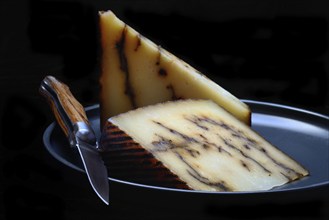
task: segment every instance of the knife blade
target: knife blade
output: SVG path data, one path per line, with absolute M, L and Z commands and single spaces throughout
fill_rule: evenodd
M 101 157 L 98 151 L 98 144 L 96 136 L 89 122 L 83 107 L 73 96 L 68 86 L 54 77 L 52 76 L 46 76 L 41 83 L 40 88 L 40 92 L 48 101 L 58 123 L 67 137 L 71 146 L 76 147 L 80 155 L 82 162 L 90 183 L 94 191 L 105 204 L 109 205 L 109 187 L 107 170 Z

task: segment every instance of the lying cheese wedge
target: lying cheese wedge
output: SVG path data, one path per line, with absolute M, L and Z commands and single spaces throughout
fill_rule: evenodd
M 137 182 L 161 186 L 213 191 L 246 191 L 267 190 L 301 178 L 308 175 L 308 171 L 288 156 L 272 145 L 246 125 L 213 102 L 208 100 L 178 100 L 141 108 L 110 118 L 107 122 L 101 138 L 102 154 L 111 176 Z
M 102 48 L 100 87 L 100 105 L 101 125 L 103 125 L 108 118 L 135 108 L 177 99 L 208 99 L 212 100 L 239 119 L 247 124 L 250 124 L 250 110 L 248 106 L 224 89 L 199 72 L 188 64 L 146 38 L 117 18 L 110 10 L 106 12 L 100 12 L 101 49 Z

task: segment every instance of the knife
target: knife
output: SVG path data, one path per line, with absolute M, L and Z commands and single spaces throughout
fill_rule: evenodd
M 101 157 L 98 151 L 98 144 L 95 133 L 91 127 L 83 107 L 73 96 L 68 86 L 54 77 L 52 76 L 46 76 L 41 83 L 40 90 L 41 94 L 47 99 L 58 123 L 68 139 L 71 146 L 77 148 L 90 183 L 93 189 L 102 201 L 108 205 L 109 203 L 109 187 L 107 170 Z

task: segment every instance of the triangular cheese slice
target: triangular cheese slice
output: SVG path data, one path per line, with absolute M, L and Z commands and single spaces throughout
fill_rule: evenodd
M 100 12 L 101 47 L 102 51 L 100 87 L 100 106 L 101 124 L 103 125 L 108 118 L 135 108 L 177 99 L 208 99 L 212 100 L 246 124 L 250 124 L 251 116 L 250 110 L 248 106 L 224 89 L 199 72 L 188 64 L 146 38 L 120 20 L 110 11 Z
M 297 162 L 272 145 L 249 127 L 228 113 L 213 102 L 208 100 L 177 100 L 140 108 L 113 117 L 108 120 L 101 137 L 101 147 L 104 160 L 109 169 L 110 176 L 132 181 L 154 185 L 178 188 L 188 188 L 197 190 L 218 191 L 250 191 L 267 190 L 301 178 L 308 175 L 307 171 Z

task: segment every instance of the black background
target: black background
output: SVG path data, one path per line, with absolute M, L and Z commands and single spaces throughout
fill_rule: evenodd
M 99 53 L 97 15 L 99 10 L 111 9 L 123 20 L 146 36 L 191 64 L 212 79 L 241 99 L 248 99 L 279 103 L 298 107 L 328 115 L 329 105 L 328 97 L 329 65 L 329 7 L 325 0 L 278 1 L 272 0 L 250 0 L 217 1 L 213 0 L 193 1 L 127 0 L 67 1 L 45 0 L 0 0 L 0 172 L 0 219 L 16 219 L 20 216 L 33 219 L 130 219 L 137 218 L 152 219 L 177 217 L 181 218 L 218 219 L 323 219 L 329 218 L 328 201 L 316 200 L 301 202 L 287 206 L 265 205 L 254 207 L 244 206 L 225 208 L 208 208 L 192 216 L 187 213 L 175 213 L 165 207 L 155 210 L 136 208 L 134 204 L 114 201 L 110 206 L 105 206 L 95 195 L 90 187 L 85 175 L 67 167 L 56 160 L 47 152 L 42 143 L 42 136 L 45 129 L 54 119 L 49 107 L 38 91 L 41 80 L 48 74 L 53 75 L 68 84 L 76 97 L 85 107 L 98 102 Z

